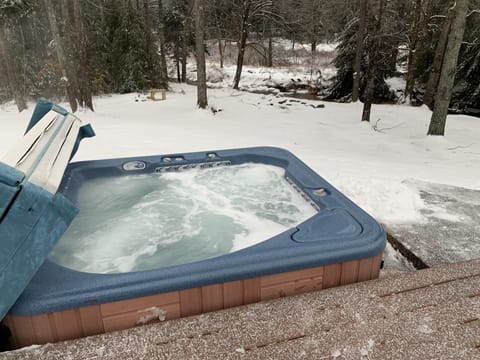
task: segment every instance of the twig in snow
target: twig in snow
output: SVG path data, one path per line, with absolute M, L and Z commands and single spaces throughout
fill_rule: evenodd
M 245 104 L 257 107 L 258 109 L 259 107 L 259 105 L 257 104 L 252 103 L 244 101 L 242 98 L 240 101 Z
M 222 108 L 218 108 L 214 106 L 210 106 L 210 109 L 214 116 L 217 112 L 221 112 L 223 110 Z
M 468 145 L 463 145 L 463 146 L 461 145 L 449 148 L 446 149 L 448 150 L 453 150 L 465 148 L 468 148 L 475 144 L 476 143 L 472 143 Z
M 403 122 L 390 127 L 388 127 L 380 129 L 378 126 L 379 123 L 381 119 L 379 117 L 376 122 L 372 126 L 373 130 L 381 133 L 385 133 L 385 130 L 391 130 L 395 128 L 399 127 L 404 124 L 403 123 Z

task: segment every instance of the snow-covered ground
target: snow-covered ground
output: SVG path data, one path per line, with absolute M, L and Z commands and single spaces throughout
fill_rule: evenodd
M 276 38 L 273 43 L 275 62 L 279 63 L 272 67 L 248 65 L 252 62 L 258 62 L 258 54 L 247 52 L 245 63 L 243 67 L 239 89 L 244 91 L 278 93 L 280 88 L 288 88 L 292 90 L 299 85 L 313 84 L 320 90 L 329 85 L 331 80 L 336 75 L 336 69 L 332 62 L 335 55 L 335 49 L 338 43 L 323 43 L 317 45 L 316 52 L 311 54 L 311 44 L 294 43 L 285 39 Z M 236 45 L 229 44 L 225 51 L 225 66 L 221 68 L 218 60 L 219 56 L 215 44 L 209 43 L 209 54 L 207 58 L 207 83 L 210 88 L 223 88 L 232 86 L 236 68 Z M 188 60 L 186 76 L 188 81 L 196 82 L 196 60 L 192 58 Z M 176 65 L 170 60 L 169 67 L 169 77 L 176 78 Z
M 448 116 L 445 137 L 432 137 L 426 135 L 431 113 L 427 108 L 396 105 L 373 105 L 371 123 L 360 122 L 362 103 L 341 104 L 324 102 L 325 108 L 316 108 L 319 102 L 237 91 L 228 88 L 208 89 L 209 102 L 218 112 L 196 109 L 196 94 L 194 86 L 173 84 L 166 101 L 136 101 L 136 94 L 106 96 L 94 98 L 95 112 L 80 110 L 76 115 L 93 125 L 98 136 L 84 141 L 74 160 L 96 159 L 129 156 L 163 154 L 255 146 L 276 146 L 288 149 L 371 214 L 379 221 L 387 226 L 425 222 L 432 214 L 455 221 L 455 215 L 449 216 L 449 209 L 440 203 L 433 207 L 425 202 L 415 181 L 421 181 L 458 186 L 470 189 L 480 189 L 480 119 L 462 115 Z M 0 158 L 22 135 L 34 106 L 19 114 L 13 103 L 0 106 Z
M 289 86 L 293 87 L 297 84 L 303 84 L 312 83 L 321 86 L 325 86 L 335 73 L 333 68 L 322 69 L 320 74 L 317 69 L 308 69 L 303 66 L 295 67 L 272 68 L 262 67 L 245 66 L 243 70 L 239 88 L 241 90 L 255 92 L 268 92 L 279 93 L 278 87 L 282 87 Z M 223 69 L 214 64 L 208 64 L 207 83 L 210 88 L 223 88 L 232 86 L 235 72 L 237 66 L 231 65 L 227 65 Z M 188 67 L 187 73 L 190 80 L 196 81 L 196 71 L 195 67 Z

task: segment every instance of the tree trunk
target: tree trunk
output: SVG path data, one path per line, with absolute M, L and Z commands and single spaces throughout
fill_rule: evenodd
M 160 79 L 161 85 L 164 89 L 168 87 L 168 72 L 166 58 L 165 34 L 165 20 L 164 15 L 163 4 L 162 0 L 158 0 L 158 19 L 159 23 L 158 30 L 158 35 L 160 46 L 160 72 L 161 72 L 160 76 L 161 80 Z
M 27 35 L 29 37 L 33 52 L 36 54 L 36 58 L 33 61 L 33 66 L 40 68 L 43 64 L 43 60 L 48 56 L 48 52 L 46 48 L 43 43 L 43 39 L 42 38 L 43 34 L 39 34 L 38 29 L 43 23 L 43 19 L 38 19 L 38 17 L 34 17 L 32 20 L 24 22 L 26 27 Z
M 188 52 L 190 28 L 190 17 L 188 9 L 188 4 L 185 6 L 187 7 L 185 15 L 186 16 L 185 27 L 183 32 L 182 43 L 182 48 L 181 46 L 182 53 L 181 57 L 182 61 L 181 66 L 182 64 L 181 71 L 181 80 L 184 84 L 186 82 L 187 64 Z
M 62 76 L 62 80 L 65 81 L 65 86 L 67 95 L 70 105 L 72 112 L 76 112 L 78 106 L 77 103 L 74 90 L 70 81 L 67 74 L 67 64 L 65 55 L 59 32 L 53 6 L 51 0 L 44 0 L 46 10 L 50 27 L 55 44 L 56 54 L 57 52 L 57 57 L 60 67 Z
M 447 114 L 454 82 L 457 63 L 466 23 L 466 16 L 468 9 L 468 0 L 457 0 L 455 4 L 454 14 L 448 39 L 441 71 L 437 91 L 435 98 L 435 103 L 428 131 L 428 135 L 444 135 Z
M 182 83 L 186 83 L 187 79 L 187 66 L 188 52 L 188 48 L 184 43 L 184 46 L 182 46 L 181 67 L 181 81 Z
M 433 102 L 438 83 L 447 43 L 451 25 L 452 19 L 452 11 L 449 9 L 447 16 L 444 21 L 444 22 L 436 48 L 434 58 L 427 82 L 424 99 L 423 102 L 431 109 L 433 109 Z
M 146 54 L 147 52 L 147 66 L 149 77 L 149 82 L 150 86 L 154 88 L 157 87 L 158 82 L 157 79 L 157 75 L 155 69 L 155 63 L 156 53 L 151 30 L 151 18 L 149 2 L 148 0 L 143 0 L 143 5 L 145 24 Z
M 267 59 L 267 67 L 273 67 L 273 37 L 275 34 L 274 24 L 274 20 L 272 18 L 268 18 L 268 38 Z M 275 14 L 274 2 L 272 1 L 270 5 L 269 11 L 273 14 Z
M 78 54 L 79 52 L 80 68 L 79 85 L 80 95 L 79 99 L 81 107 L 87 107 L 94 111 L 92 97 L 92 91 L 90 83 L 89 68 L 87 54 L 87 40 L 85 31 L 82 7 L 80 0 L 73 0 L 75 25 L 77 34 Z
M 102 28 L 105 24 L 105 12 L 104 5 L 103 1 L 101 1 L 99 7 L 98 6 L 99 10 L 100 17 Z
M 369 61 L 367 77 L 367 81 L 365 97 L 363 110 L 362 115 L 362 121 L 370 121 L 371 106 L 372 106 L 374 95 L 376 73 L 377 71 L 377 65 L 380 59 L 380 47 L 382 23 L 386 4 L 386 0 L 380 0 L 379 9 L 377 19 L 373 36 L 374 38 L 372 46 L 371 55 Z
M 222 40 L 220 39 L 218 39 L 218 47 L 220 59 L 220 68 L 223 68 L 224 66 L 224 55 L 223 51 Z
M 195 28 L 196 50 L 197 74 L 197 103 L 200 108 L 205 109 L 208 104 L 207 96 L 206 75 L 205 53 L 204 34 L 205 30 L 204 23 L 204 0 L 195 0 L 195 14 L 196 12 L 195 21 Z
M 273 67 L 273 44 L 272 35 L 270 35 L 268 41 L 267 59 L 267 67 Z
M 71 21 L 71 17 L 69 11 L 69 0 L 60 0 L 61 10 L 61 21 L 56 26 L 60 25 L 59 30 L 61 45 L 65 55 L 65 68 L 70 88 L 72 95 L 75 99 L 77 104 L 81 102 L 80 94 L 81 90 L 79 84 L 77 73 L 76 64 L 69 60 L 69 53 L 76 55 L 75 51 L 77 50 L 75 46 L 78 46 L 76 39 L 74 39 L 75 32 L 72 28 L 72 24 L 75 20 Z M 72 44 L 75 44 L 72 51 Z
M 373 59 L 369 61 L 368 69 L 368 73 L 366 86 L 365 90 L 365 94 L 364 105 L 362 113 L 362 121 L 370 121 L 370 117 L 371 109 L 373 101 L 375 84 L 375 75 L 377 67 L 376 63 Z
M 358 101 L 359 95 L 360 82 L 361 74 L 361 67 L 364 49 L 364 45 L 367 19 L 367 14 L 368 0 L 360 0 L 359 25 L 359 29 L 357 34 L 356 43 L 356 49 L 354 65 L 353 70 L 353 80 L 352 97 L 352 101 L 354 102 Z
M 61 1 L 60 2 L 61 16 L 63 20 L 61 23 L 61 24 L 66 27 L 63 29 L 64 34 L 67 30 L 66 28 L 67 26 L 67 22 L 70 17 L 69 15 L 68 4 L 69 6 L 68 1 L 70 0 L 63 0 Z
M 242 24 L 241 28 L 240 41 L 238 47 L 238 53 L 236 70 L 234 80 L 233 88 L 238 90 L 243 64 L 246 45 L 248 34 L 248 29 L 251 5 L 251 0 L 244 0 L 244 11 L 242 19 Z
M 178 43 L 175 43 L 174 48 L 174 57 L 176 66 L 177 78 L 178 83 L 181 83 L 182 81 L 182 76 L 180 68 L 179 48 Z
M 417 69 L 418 53 L 419 49 L 418 48 L 420 31 L 421 15 L 423 11 L 422 0 L 416 0 L 414 12 L 414 22 L 412 32 L 410 39 L 409 51 L 408 58 L 408 67 L 406 81 L 406 85 L 404 95 L 404 101 L 410 101 L 414 86 L 415 82 L 415 77 Z
M 7 44 L 4 28 L 5 25 L 2 18 L 0 16 L 0 54 L 1 56 L 0 63 L 4 62 L 5 69 L 5 73 L 8 87 L 13 95 L 19 112 L 21 112 L 26 109 L 27 109 L 27 105 L 23 96 L 19 83 L 16 72 L 14 69 L 14 64 L 12 64 L 10 59 L 13 58 L 10 53 L 8 47 L 8 42 Z
M 428 32 L 428 27 L 429 21 L 432 15 L 433 7 L 433 0 L 426 0 L 426 4 L 423 6 L 421 5 L 420 23 L 418 31 L 418 36 L 417 41 L 413 55 L 410 61 L 409 57 L 409 68 L 407 76 L 407 81 L 405 95 L 405 99 L 408 100 L 407 95 L 412 101 L 412 95 L 413 89 L 416 79 L 418 64 L 419 60 L 425 52 Z M 412 65 L 410 70 L 410 64 Z M 409 80 L 409 74 L 411 77 Z

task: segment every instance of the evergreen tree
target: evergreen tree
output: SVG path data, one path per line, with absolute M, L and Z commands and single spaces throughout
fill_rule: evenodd
M 340 35 L 338 39 L 337 54 L 333 62 L 337 68 L 337 73 L 325 99 L 331 100 L 350 101 L 352 97 L 354 66 L 357 42 L 356 36 L 359 26 L 359 20 L 357 16 L 347 24 L 344 31 Z M 389 43 L 385 35 L 379 35 L 385 37 L 379 44 L 379 52 L 385 56 L 378 59 L 374 90 L 374 99 L 378 102 L 386 102 L 395 100 L 395 95 L 385 82 L 385 78 L 392 74 L 392 68 L 389 57 L 384 55 L 393 52 L 391 43 Z M 360 89 L 360 100 L 364 100 L 363 94 L 366 86 L 366 77 L 368 60 L 372 55 L 373 46 L 369 46 L 370 42 L 364 48 L 361 62 Z M 372 33 L 372 22 L 371 19 L 368 23 L 370 38 Z
M 117 2 L 112 0 L 110 4 L 107 20 L 108 43 L 110 44 L 110 49 L 108 53 L 107 66 L 107 79 L 113 92 L 127 93 L 128 92 L 139 91 L 146 88 L 148 83 L 147 76 L 147 56 L 143 19 L 142 14 L 135 10 L 130 1 L 124 2 L 122 7 L 117 6 Z
M 457 91 L 454 93 L 452 101 L 453 105 L 459 110 L 474 111 L 478 114 L 480 113 L 480 44 L 466 44 L 458 59 L 461 59 L 457 72 Z
M 104 2 L 100 2 L 98 7 L 93 8 L 86 6 L 83 7 L 84 21 L 85 31 L 87 35 L 88 39 L 86 46 L 86 51 L 88 55 L 88 70 L 92 94 L 102 94 L 116 91 L 111 81 L 111 56 L 112 46 L 111 42 L 112 36 L 112 28 L 115 16 Z
M 465 111 L 469 113 L 473 113 L 480 114 L 480 28 L 476 25 L 480 18 L 480 12 L 472 11 L 467 18 L 467 23 L 465 29 L 464 42 L 460 50 L 459 61 L 456 74 L 455 87 L 452 95 L 451 106 L 460 111 Z M 480 1 L 473 7 L 480 6 Z
M 176 68 L 177 78 L 178 82 L 184 82 L 186 79 L 186 68 L 187 58 L 190 52 L 190 49 L 195 45 L 193 33 L 191 26 L 191 19 L 189 19 L 190 11 L 188 1 L 175 1 L 171 6 L 165 9 L 164 20 L 165 18 L 165 38 L 167 51 L 169 51 L 173 56 L 174 63 Z

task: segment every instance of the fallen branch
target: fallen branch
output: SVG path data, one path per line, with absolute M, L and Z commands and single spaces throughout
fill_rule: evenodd
M 375 122 L 376 123 L 372 125 L 372 129 L 380 133 L 385 133 L 386 130 L 391 130 L 401 126 L 402 124 L 403 126 L 403 122 L 390 127 L 388 127 L 380 129 L 378 126 L 379 123 L 381 119 L 380 118 Z

